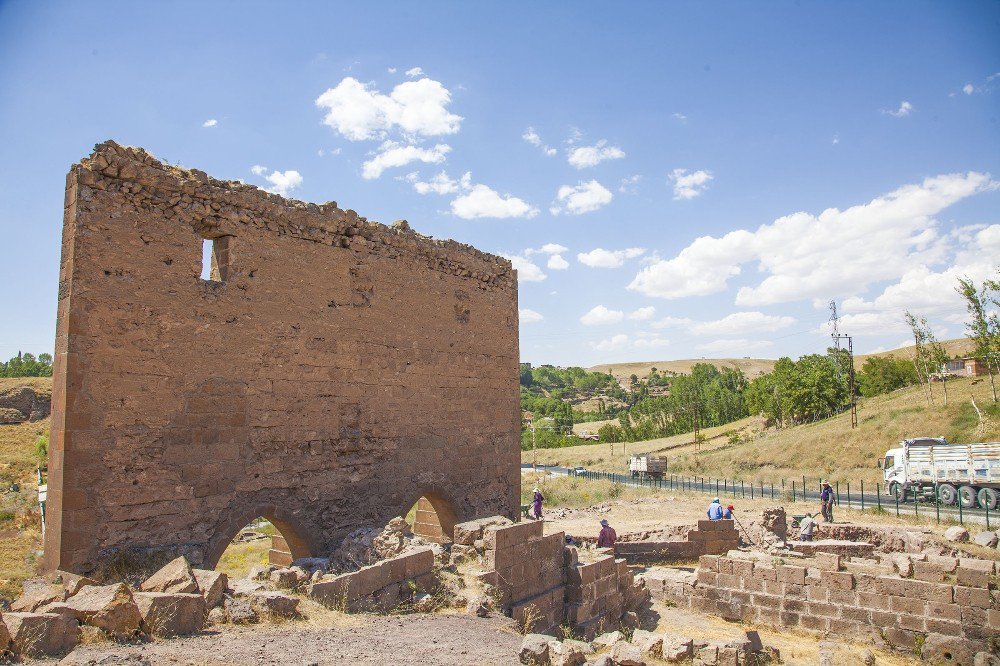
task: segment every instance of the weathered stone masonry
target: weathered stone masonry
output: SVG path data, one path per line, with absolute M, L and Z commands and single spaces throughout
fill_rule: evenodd
M 405 223 L 389 228 L 330 203 L 319 205 L 286 200 L 254 187 L 164 165 L 145 152 L 107 142 L 71 169 L 67 179 L 54 378 L 46 566 L 90 573 L 109 558 L 135 547 L 184 554 L 211 567 L 235 533 L 258 514 L 271 519 L 283 533 L 293 556 L 325 553 L 354 527 L 386 524 L 424 496 L 451 522 L 496 514 L 516 516 L 519 454 L 517 283 L 510 262 L 452 241 L 436 241 L 411 232 Z M 212 280 L 199 279 L 204 238 L 216 239 Z

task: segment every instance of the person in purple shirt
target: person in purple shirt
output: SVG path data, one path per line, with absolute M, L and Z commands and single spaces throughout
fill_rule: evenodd
M 536 520 L 542 518 L 542 505 L 544 498 L 538 487 L 535 487 L 533 493 L 533 513 Z

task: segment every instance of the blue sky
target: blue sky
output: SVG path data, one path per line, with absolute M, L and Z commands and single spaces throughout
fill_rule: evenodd
M 0 183 L 0 356 L 53 348 L 64 173 L 103 139 L 144 147 L 162 159 L 317 202 L 331 200 L 385 224 L 404 217 L 420 233 L 457 240 L 512 257 L 520 269 L 521 353 L 526 362 L 587 365 L 611 361 L 732 356 L 778 357 L 822 351 L 828 342 L 826 302 L 836 298 L 859 352 L 895 347 L 906 339 L 903 309 L 928 316 L 941 338 L 962 336 L 964 309 L 953 289 L 957 276 L 987 277 L 1000 265 L 1000 3 L 990 2 L 545 3 L 2 2 L 0 6 L 0 144 L 5 168 Z

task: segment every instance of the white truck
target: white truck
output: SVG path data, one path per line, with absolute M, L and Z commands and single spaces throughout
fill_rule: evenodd
M 964 508 L 981 507 L 996 510 L 1000 501 L 1000 442 L 959 444 L 949 443 L 943 438 L 920 437 L 901 441 L 898 447 L 888 450 L 878 464 L 884 474 L 884 493 L 904 501 L 909 498 L 934 501 L 935 497 L 943 505 L 954 505 L 957 501 Z
M 649 477 L 662 478 L 666 471 L 667 465 L 667 461 L 666 457 L 659 457 L 644 455 L 635 455 L 630 458 L 629 469 L 632 477 L 644 478 Z

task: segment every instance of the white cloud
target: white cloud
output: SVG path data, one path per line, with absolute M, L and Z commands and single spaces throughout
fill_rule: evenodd
M 737 357 L 748 356 L 751 352 L 769 347 L 772 343 L 770 341 L 741 339 L 723 339 L 701 344 L 695 347 L 700 351 L 723 355 L 725 357 Z
M 750 332 L 773 332 L 791 325 L 796 321 L 793 317 L 768 315 L 755 311 L 737 312 L 728 315 L 722 319 L 695 324 L 691 329 L 696 335 L 738 335 Z
M 975 88 L 972 83 L 967 83 L 964 87 L 963 85 L 962 91 L 967 95 L 972 95 L 975 90 Z
M 548 255 L 567 253 L 568 248 L 559 244 L 553 243 L 548 243 L 536 250 L 530 249 L 525 252 L 529 254 L 535 253 L 550 254 Z
M 676 112 L 672 114 L 673 118 L 683 123 L 687 121 L 688 120 L 687 116 L 681 113 L 677 112 Z
M 389 67 L 386 71 L 390 74 L 394 74 L 398 71 L 396 67 Z
M 218 122 L 217 119 L 212 118 L 207 120 L 203 122 L 202 126 L 205 128 L 209 128 L 217 126 Z
M 544 320 L 543 315 L 531 309 L 524 308 L 519 310 L 519 319 L 521 324 L 533 323 Z
M 406 71 L 405 75 L 410 78 L 417 78 L 425 75 L 421 67 L 415 67 Z
M 548 146 L 543 143 L 539 134 L 532 127 L 528 127 L 522 135 L 522 138 L 531 145 L 541 148 L 543 152 L 546 156 L 556 156 L 557 150 Z
M 840 141 L 839 136 L 835 135 L 833 138 L 831 143 L 834 145 L 836 145 L 840 143 Z
M 647 251 L 643 248 L 630 248 L 623 250 L 618 250 L 612 251 L 601 248 L 597 248 L 589 252 L 577 254 L 577 259 L 586 266 L 596 268 L 616 268 L 622 266 L 626 260 L 635 258 L 642 255 Z
M 669 178 L 673 182 L 674 200 L 686 200 L 694 198 L 703 193 L 708 188 L 708 182 L 714 178 L 710 171 L 703 170 L 699 170 L 689 174 L 686 169 L 677 168 L 672 171 Z
M 379 148 L 379 152 L 363 164 L 362 176 L 366 179 L 378 179 L 386 169 L 403 166 L 415 162 L 437 164 L 443 162 L 452 148 L 446 144 L 438 144 L 431 148 L 422 148 L 412 145 L 404 145 L 391 141 L 386 141 Z
M 635 175 L 627 176 L 621 180 L 618 190 L 619 192 L 629 194 L 638 194 L 638 184 L 643 176 L 637 174 Z
M 572 149 L 568 155 L 568 163 L 577 169 L 581 169 L 595 166 L 601 162 L 607 160 L 621 159 L 625 157 L 625 153 L 618 146 L 608 146 L 606 140 L 601 140 L 592 146 L 583 146 Z
M 913 111 L 913 107 L 911 103 L 905 100 L 903 100 L 897 110 L 882 110 L 882 114 L 887 114 L 896 117 L 904 117 L 909 115 Z
M 556 254 L 550 256 L 547 263 L 547 268 L 554 270 L 564 270 L 568 269 L 570 264 L 560 255 Z
M 594 211 L 610 203 L 613 198 L 612 193 L 594 179 L 586 183 L 581 182 L 576 186 L 565 185 L 559 188 L 557 195 L 558 203 L 550 207 L 550 213 L 557 215 L 563 211 L 576 215 Z
M 459 180 L 454 180 L 449 177 L 446 172 L 442 171 L 433 176 L 427 181 L 420 181 L 418 172 L 413 172 L 407 175 L 403 178 L 412 184 L 416 192 L 423 194 L 435 193 L 440 195 L 449 194 L 457 192 L 461 189 L 466 190 L 471 187 L 471 172 L 466 172 Z
M 651 324 L 651 327 L 655 329 L 659 329 L 679 327 L 686 327 L 694 323 L 690 318 L 680 318 L 667 316 Z
M 638 321 L 645 321 L 651 319 L 655 314 L 655 307 L 651 306 L 647 306 L 638 309 L 632 312 L 628 315 L 628 319 Z
M 603 325 L 621 322 L 624 317 L 624 313 L 619 310 L 611 310 L 602 305 L 598 305 L 580 317 L 581 323 L 587 326 L 599 325 Z
M 519 198 L 506 194 L 502 195 L 485 185 L 477 184 L 470 187 L 468 192 L 454 199 L 451 203 L 452 213 L 463 219 L 490 218 L 531 218 L 538 214 L 538 209 Z
M 291 191 L 299 187 L 302 183 L 303 179 L 299 172 L 294 170 L 287 170 L 283 172 L 275 170 L 265 177 L 271 186 L 268 191 L 284 196 L 288 196 Z M 256 175 L 263 175 L 259 173 Z
M 639 336 L 633 343 L 636 348 L 659 348 L 669 346 L 669 340 L 654 334 L 649 334 L 644 332 L 639 334 Z
M 257 164 L 259 165 L 254 165 L 249 169 L 253 174 L 259 176 L 264 175 L 267 171 L 267 167 Z
M 395 86 L 390 94 L 386 95 L 351 77 L 346 77 L 337 86 L 326 91 L 315 100 L 316 105 L 327 110 L 323 122 L 348 139 L 354 141 L 384 138 L 389 130 L 396 129 L 408 135 L 419 136 L 437 136 L 458 133 L 463 118 L 448 111 L 451 94 L 440 82 L 426 78 L 415 81 L 408 81 Z
M 539 282 L 545 280 L 547 276 L 539 267 L 528 259 L 521 256 L 513 255 L 506 255 L 502 254 L 502 256 L 512 262 L 512 266 L 518 273 L 518 282 Z
M 941 238 L 933 216 L 949 206 L 972 195 L 998 187 L 988 174 L 971 172 L 926 178 L 922 183 L 907 185 L 864 204 L 842 210 L 830 208 L 817 215 L 801 212 L 785 216 L 752 231 L 739 229 L 720 237 L 704 236 L 695 240 L 674 258 L 658 261 L 640 270 L 628 288 L 645 295 L 672 298 L 705 295 L 726 290 L 730 278 L 741 274 L 744 263 L 756 263 L 757 271 L 767 275 L 760 283 L 741 287 L 735 299 L 738 306 L 757 306 L 813 298 L 825 300 L 864 292 L 872 282 L 897 279 L 914 267 L 943 261 L 954 249 Z
M 623 347 L 628 341 L 628 336 L 624 334 L 617 334 L 611 338 L 595 343 L 591 343 L 592 348 L 598 351 L 612 351 Z

